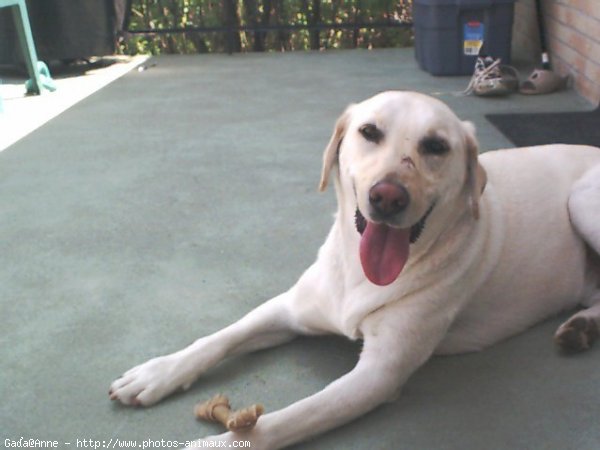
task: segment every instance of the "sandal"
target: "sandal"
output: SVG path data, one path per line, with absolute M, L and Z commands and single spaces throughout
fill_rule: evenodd
M 520 93 L 530 95 L 545 94 L 566 88 L 568 80 L 568 76 L 560 76 L 550 70 L 536 69 L 532 73 L 528 79 L 521 84 Z

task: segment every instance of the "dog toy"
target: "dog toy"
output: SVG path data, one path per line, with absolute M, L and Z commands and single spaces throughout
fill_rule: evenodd
M 258 419 L 264 412 L 264 407 L 260 404 L 255 404 L 247 408 L 234 411 L 232 412 L 228 398 L 222 394 L 218 394 L 208 401 L 197 404 L 193 410 L 197 419 L 221 423 L 230 431 L 237 431 L 248 430 L 254 427 Z

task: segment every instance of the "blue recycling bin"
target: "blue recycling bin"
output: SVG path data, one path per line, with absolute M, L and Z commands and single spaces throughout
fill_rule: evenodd
M 476 58 L 480 54 L 501 58 L 504 64 L 509 64 L 510 58 L 514 5 L 515 0 L 413 0 L 413 18 L 415 38 L 415 56 L 421 68 L 434 75 L 472 75 Z

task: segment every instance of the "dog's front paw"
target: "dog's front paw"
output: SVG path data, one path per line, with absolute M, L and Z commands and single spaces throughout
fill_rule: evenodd
M 150 406 L 180 388 L 187 389 L 192 382 L 187 373 L 178 366 L 180 361 L 176 354 L 154 358 L 133 368 L 111 384 L 109 394 L 111 400 L 117 400 L 126 405 L 141 406 Z

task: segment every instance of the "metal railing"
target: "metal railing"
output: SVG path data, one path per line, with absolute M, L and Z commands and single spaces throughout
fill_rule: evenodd
M 388 17 L 383 20 L 362 20 L 357 9 L 355 13 L 355 20 L 347 21 L 337 21 L 329 23 L 319 20 L 315 21 L 315 17 L 322 18 L 314 11 L 320 9 L 321 0 L 313 0 L 311 12 L 306 5 L 306 23 L 265 23 L 265 16 L 268 22 L 269 17 L 258 11 L 253 11 L 254 23 L 248 24 L 241 24 L 238 16 L 235 21 L 224 15 L 220 23 L 213 25 L 201 25 L 169 26 L 151 27 L 138 25 L 133 27 L 128 13 L 125 23 L 125 36 L 144 36 L 148 37 L 178 34 L 178 35 L 211 34 L 218 33 L 225 36 L 225 51 L 229 53 L 240 51 L 239 39 L 241 33 L 249 33 L 264 40 L 267 33 L 289 33 L 305 31 L 310 34 L 310 48 L 320 48 L 321 32 L 340 31 L 349 31 L 357 33 L 363 30 L 400 29 L 411 29 L 413 24 L 409 14 L 403 18 L 393 17 Z M 238 0 L 225 0 L 222 5 L 228 4 L 231 12 Z M 410 0 L 403 0 L 394 3 L 410 4 Z M 256 23 L 259 15 L 263 16 L 263 23 Z M 368 1 L 362 2 L 357 0 L 357 8 Z M 130 13 L 133 0 L 129 0 L 128 5 Z

